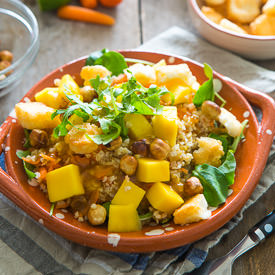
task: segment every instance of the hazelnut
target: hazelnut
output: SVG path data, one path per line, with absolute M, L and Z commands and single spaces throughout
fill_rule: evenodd
M 146 157 L 148 153 L 148 143 L 146 139 L 144 139 L 136 141 L 132 144 L 131 149 L 134 154 L 138 154 L 144 157 Z
M 197 177 L 190 177 L 184 184 L 184 195 L 191 197 L 197 194 L 203 193 L 203 187 L 200 181 Z
M 155 159 L 162 160 L 166 158 L 170 150 L 170 145 L 161 139 L 157 138 L 150 144 L 150 149 L 151 153 Z
M 122 157 L 120 161 L 120 168 L 125 174 L 130 175 L 130 176 L 135 174 L 138 163 L 135 157 L 128 155 L 126 155 Z
M 204 101 L 201 107 L 201 109 L 202 113 L 206 115 L 209 118 L 215 120 L 217 120 L 219 115 L 220 115 L 221 111 L 220 107 L 214 102 L 210 101 L 206 100 L 208 101 Z

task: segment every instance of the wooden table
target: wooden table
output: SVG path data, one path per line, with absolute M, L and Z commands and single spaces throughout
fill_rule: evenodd
M 24 2 L 33 10 L 39 21 L 40 35 L 40 50 L 36 60 L 31 68 L 26 73 L 20 86 L 11 94 L 0 99 L 1 108 L 0 111 L 0 123 L 3 121 L 16 102 L 43 76 L 55 68 L 69 61 L 84 55 L 88 55 L 92 51 L 104 48 L 115 49 L 129 49 L 137 47 L 173 25 L 177 25 L 194 32 L 188 15 L 186 1 L 182 0 L 164 1 L 166 0 L 126 0 L 119 6 L 115 9 L 108 9 L 98 8 L 101 10 L 112 15 L 116 18 L 116 24 L 112 27 L 110 27 L 65 21 L 59 20 L 54 13 L 40 13 L 35 0 L 25 0 Z M 252 226 L 265 215 L 274 208 L 274 202 L 275 186 L 267 193 L 258 202 L 245 212 L 244 217 L 238 226 L 223 238 L 220 244 L 211 249 L 209 254 L 208 259 L 214 258 L 225 254 L 238 243 Z M 233 274 L 274 274 L 275 244 L 275 235 L 267 241 L 261 244 L 238 259 L 234 265 L 233 270 Z M 257 63 L 267 68 L 275 70 L 275 60 Z

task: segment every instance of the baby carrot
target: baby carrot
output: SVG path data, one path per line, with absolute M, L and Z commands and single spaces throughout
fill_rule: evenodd
M 80 2 L 83 7 L 92 9 L 96 7 L 97 5 L 97 0 L 80 0 Z
M 57 15 L 61 18 L 66 19 L 80 21 L 85 22 L 102 24 L 107 25 L 113 25 L 115 22 L 114 18 L 106 14 L 95 11 L 87 8 L 70 5 L 66 5 L 58 9 Z

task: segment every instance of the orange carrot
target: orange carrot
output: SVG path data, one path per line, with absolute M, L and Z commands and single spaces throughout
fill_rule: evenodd
M 59 7 L 57 14 L 60 18 L 72 20 L 85 22 L 102 24 L 107 25 L 113 25 L 115 22 L 114 18 L 106 14 L 95 11 L 94 10 L 82 7 L 74 6 L 70 5 L 66 5 L 60 8 Z
M 80 2 L 83 7 L 92 9 L 96 7 L 97 5 L 97 0 L 80 0 Z
M 44 167 L 41 167 L 39 170 L 40 175 L 39 179 L 42 180 L 46 179 L 47 171 L 48 170 Z
M 29 158 L 22 157 L 22 161 L 23 160 L 28 163 L 33 165 L 37 165 L 40 161 L 39 159 L 35 161 L 31 160 L 33 159 L 27 159 Z

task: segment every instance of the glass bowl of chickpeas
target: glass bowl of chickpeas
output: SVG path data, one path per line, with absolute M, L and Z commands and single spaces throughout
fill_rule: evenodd
M 17 85 L 33 62 L 37 55 L 39 47 L 39 31 L 37 21 L 31 10 L 29 8 L 19 1 L 13 0 L 0 0 L 0 75 L 0 98 L 13 90 L 16 85 Z
M 207 40 L 216 45 L 231 51 L 249 59 L 258 60 L 275 59 L 275 0 L 188 0 L 188 6 L 192 21 L 200 34 Z

